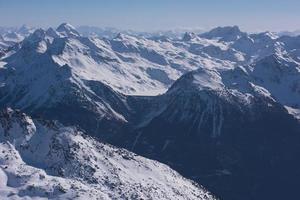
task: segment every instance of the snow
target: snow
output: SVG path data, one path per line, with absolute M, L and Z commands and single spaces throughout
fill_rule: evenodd
M 125 150 L 116 148 L 99 142 L 89 137 L 72 127 L 64 127 L 56 122 L 52 122 L 39 120 L 33 120 L 29 117 L 17 111 L 8 110 L 1 113 L 0 128 L 0 198 L 4 199 L 8 198 L 21 199 L 26 196 L 27 199 L 41 199 L 45 198 L 64 199 L 68 198 L 75 199 L 129 199 L 133 198 L 154 199 L 214 199 L 206 190 L 192 182 L 182 177 L 177 173 L 165 165 L 136 155 Z M 14 143 L 15 139 L 22 140 L 24 143 Z M 30 137 L 27 137 L 30 132 Z
M 74 28 L 71 24 L 67 23 L 64 23 L 60 25 L 56 30 L 61 36 L 66 37 L 76 37 L 80 36 L 80 35 L 75 28 L 75 26 Z
M 109 86 L 116 92 L 127 95 L 155 96 L 167 92 L 173 83 L 183 75 L 191 71 L 198 70 L 194 75 L 193 82 L 198 85 L 198 89 L 226 90 L 246 103 L 250 103 L 251 96 L 260 95 L 267 97 L 291 108 L 298 109 L 300 105 L 299 87 L 300 83 L 299 75 L 300 71 L 298 37 L 279 37 L 269 32 L 250 34 L 243 32 L 237 27 L 219 27 L 207 33 L 198 35 L 189 31 L 181 38 L 168 38 L 164 40 L 157 40 L 121 33 L 112 38 L 87 37 L 81 36 L 73 26 L 67 23 L 63 23 L 55 30 L 50 28 L 46 31 L 38 29 L 28 37 L 24 41 L 16 52 L 10 51 L 0 60 L 0 69 L 14 70 L 15 73 L 7 78 L 3 76 L 1 80 L 7 79 L 0 84 L 5 89 L 10 88 L 11 93 L 6 95 L 17 104 L 20 109 L 35 105 L 36 109 L 51 102 L 60 102 L 64 95 L 60 88 L 64 79 L 68 79 L 71 83 L 76 85 L 78 90 L 83 90 L 87 99 L 92 102 L 91 95 L 96 95 L 86 84 L 86 80 L 99 81 Z M 127 120 L 123 113 L 118 112 L 110 107 L 108 102 L 96 102 L 98 112 L 111 113 L 120 120 L 126 122 Z M 19 100 L 15 94 L 21 93 L 21 88 L 27 92 Z M 61 79 L 57 81 L 58 74 L 65 73 Z M 56 91 L 55 95 L 49 95 L 50 91 Z
M 51 28 L 46 30 L 38 29 L 32 33 L 24 27 L 22 31 L 6 32 L 1 39 L 1 52 L 5 52 L 0 61 L 0 102 L 20 108 L 34 110 L 50 108 L 69 98 L 96 112 L 98 130 L 101 119 L 117 120 L 123 123 L 129 123 L 130 108 L 127 104 L 127 95 L 157 96 L 164 93 L 168 95 L 188 93 L 199 94 L 205 106 L 197 108 L 197 117 L 193 122 L 193 126 L 203 129 L 206 122 L 212 120 L 210 125 L 211 137 L 216 138 L 222 134 L 226 107 L 215 100 L 234 101 L 236 107 L 245 106 L 250 107 L 256 97 L 283 105 L 290 114 L 300 120 L 300 54 L 299 37 L 280 37 L 269 32 L 250 34 L 240 31 L 238 27 L 220 27 L 201 35 L 189 32 L 181 38 L 159 36 L 155 38 L 142 37 L 127 33 L 123 33 L 109 38 L 91 37 L 84 37 L 70 24 L 64 23 L 55 30 Z M 54 198 L 59 199 L 127 199 L 141 198 L 146 199 L 199 199 L 212 198 L 206 191 L 164 165 L 141 157 L 127 151 L 110 146 L 97 141 L 74 128 L 38 120 L 8 111 L 17 116 L 6 120 L 0 127 L 0 198 L 31 199 Z M 159 105 L 157 109 L 145 114 L 136 127 L 141 129 L 167 109 L 167 105 Z M 124 106 L 124 111 L 113 106 L 115 102 L 108 100 L 106 91 L 111 92 L 118 106 Z M 167 140 L 162 143 L 161 150 L 166 151 L 173 140 Z M 90 81 L 97 81 L 98 93 L 89 85 Z M 132 145 L 133 151 L 142 133 L 138 133 Z M 181 116 L 180 120 L 188 120 L 188 114 Z M 220 170 L 220 174 L 230 174 L 230 171 Z M 188 102 L 182 108 L 188 108 Z M 170 117 L 175 117 L 177 110 Z
M 5 62 L 0 61 L 0 68 L 2 68 L 8 63 Z
M 85 80 L 94 80 L 101 81 L 111 86 L 115 90 L 124 94 L 135 95 L 157 95 L 166 91 L 177 78 L 189 71 L 194 70 L 201 66 L 209 68 L 232 68 L 234 65 L 233 59 L 237 62 L 243 62 L 244 58 L 242 53 L 230 50 L 229 44 L 212 39 L 204 39 L 194 35 L 196 39 L 191 41 L 171 40 L 161 42 L 148 39 L 121 34 L 111 40 L 96 38 L 86 38 L 81 36 L 71 24 L 64 23 L 55 30 L 50 28 L 46 31 L 37 31 L 31 36 L 37 40 L 35 51 L 31 53 L 33 61 L 29 61 L 28 65 L 35 63 L 35 57 L 39 59 L 39 54 L 50 55 L 52 60 L 56 63 L 61 66 L 67 65 L 71 67 L 73 74 Z M 222 51 L 222 60 L 218 57 L 219 53 L 214 51 L 205 53 L 201 48 L 216 48 Z M 192 46 L 197 46 L 197 50 L 191 50 Z
M 300 109 L 293 108 L 288 106 L 285 106 L 285 107 L 289 114 L 293 115 L 295 118 L 300 120 Z
M 0 170 L 0 178 L 1 182 L 0 183 L 0 187 L 1 189 L 6 187 L 7 185 L 8 178 L 5 172 L 1 169 Z
M 222 89 L 223 86 L 221 78 L 218 74 L 218 72 L 211 70 L 198 70 L 198 74 L 197 72 L 194 76 L 194 83 L 198 85 L 199 89 L 206 89 L 217 90 Z

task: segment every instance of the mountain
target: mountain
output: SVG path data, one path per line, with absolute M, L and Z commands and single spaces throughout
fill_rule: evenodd
M 23 40 L 32 33 L 33 33 L 34 29 L 35 28 L 31 28 L 25 25 L 21 26 L 23 27 L 18 28 L 14 28 L 0 27 L 0 58 L 4 56 L 6 54 L 2 52 L 4 52 L 7 51 L 15 45 Z
M 237 68 L 232 70 L 220 72 L 213 70 L 201 69 L 187 74 L 180 78 L 165 94 L 154 99 L 135 97 L 130 104 L 137 107 L 136 128 L 131 134 L 125 134 L 113 142 L 117 145 L 123 146 L 141 155 L 158 160 L 169 165 L 187 177 L 204 184 L 208 189 L 224 199 L 274 199 L 293 198 L 296 194 L 297 181 L 300 177 L 298 168 L 300 164 L 298 158 L 300 154 L 300 124 L 294 117 L 289 114 L 285 107 L 276 101 L 267 89 L 255 84 L 243 68 Z
M 0 61 L 0 108 L 10 107 L 24 111 L 34 117 L 58 121 L 65 126 L 77 126 L 89 135 L 119 147 L 123 147 L 140 155 L 163 162 L 187 177 L 203 185 L 222 199 L 274 199 L 295 198 L 299 176 L 299 120 L 300 112 L 299 103 L 300 43 L 299 37 L 284 36 L 280 37 L 269 32 L 250 34 L 240 31 L 238 27 L 219 27 L 207 33 L 199 34 L 188 32 L 178 39 L 166 36 L 147 38 L 121 33 L 112 38 L 84 37 L 71 24 L 63 23 L 56 29 L 37 29 L 21 42 L 6 50 Z
M 87 136 L 75 128 L 69 127 L 65 127 L 56 122 L 47 121 L 40 119 L 33 119 L 23 113 L 9 109 L 4 109 L 0 115 L 0 175 L 1 179 L 0 190 L 0 199 L 17 198 L 42 198 L 63 199 L 67 198 L 78 199 L 138 199 L 142 198 L 151 199 L 216 199 L 204 189 L 204 188 L 182 177 L 165 165 L 159 163 L 139 156 L 122 149 L 117 148 L 97 141 L 92 138 Z
M 4 38 L 4 37 L 0 35 L 0 47 L 3 51 L 4 50 L 10 47 L 11 45 L 12 47 L 15 43 L 15 41 L 11 41 L 6 39 L 8 38 Z M 18 37 L 17 35 L 16 37 Z
M 180 28 L 169 30 L 152 31 L 150 32 L 143 31 L 127 30 L 117 29 L 119 28 L 105 27 L 85 26 L 81 26 L 77 27 L 78 32 L 84 36 L 89 37 L 96 37 L 103 38 L 112 39 L 115 37 L 120 33 L 133 36 L 135 37 L 144 38 L 149 38 L 147 39 L 155 38 L 163 36 L 163 37 L 167 37 L 173 39 L 177 39 L 181 37 L 184 33 L 188 31 L 188 32 L 192 31 L 198 34 L 203 32 L 205 31 L 201 28 L 190 29 L 188 28 Z
M 266 57 L 256 63 L 246 67 L 247 73 L 251 79 L 252 83 L 256 84 L 266 89 L 272 96 L 275 100 L 285 106 L 299 108 L 300 96 L 300 65 L 292 59 L 286 55 L 274 54 Z
M 127 94 L 156 94 L 164 92 L 177 78 L 185 72 L 195 69 L 200 62 L 193 59 L 193 55 L 177 55 L 179 51 L 184 51 L 176 48 L 166 48 L 171 45 L 167 43 L 160 43 L 145 39 L 139 39 L 128 35 L 120 34 L 111 40 L 81 37 L 75 29 L 67 24 L 62 24 L 55 32 L 51 31 L 42 31 L 43 38 L 38 38 L 40 44 L 48 44 L 43 46 L 45 52 L 54 62 L 62 66 L 67 64 L 80 75 L 84 79 L 101 81 L 111 86 L 118 91 Z M 36 37 L 36 32 L 27 38 Z M 182 64 L 191 62 L 189 65 Z M 27 39 L 22 43 L 26 44 Z M 167 55 L 166 51 L 170 52 Z
M 4 29 L 3 33 L 1 34 L 4 39 L 8 42 L 12 42 L 16 43 L 21 42 L 24 38 L 28 36 L 32 33 L 34 32 L 35 28 L 30 27 L 26 25 L 22 25 L 21 27 L 8 28 Z
M 3 66 L 0 70 L 1 83 L 0 96 L 1 107 L 10 106 L 21 109 L 34 115 L 42 115 L 52 119 L 57 119 L 64 123 L 72 125 L 80 124 L 91 133 L 103 132 L 102 134 L 116 133 L 116 127 L 121 127 L 129 121 L 131 112 L 126 103 L 126 94 L 156 94 L 163 91 L 185 72 L 196 68 L 197 62 L 190 53 L 177 54 L 178 51 L 183 52 L 181 48 L 172 47 L 169 43 L 160 43 L 145 39 L 138 39 L 134 37 L 122 34 L 111 40 L 102 40 L 95 38 L 88 38 L 80 36 L 70 24 L 62 24 L 56 30 L 50 29 L 46 30 L 38 29 L 24 40 L 16 51 L 12 51 L 2 60 Z M 93 124 L 99 124 L 100 129 L 94 128 Z M 72 113 L 82 113 L 76 116 Z M 191 62 L 187 65 L 183 64 Z
M 209 39 L 217 39 L 221 41 L 227 42 L 240 39 L 242 37 L 246 35 L 246 33 L 241 32 L 241 31 L 238 26 L 227 26 L 225 27 L 219 27 L 215 28 L 208 32 L 201 34 L 200 33 L 200 37 L 206 38 Z
M 2 49 L 6 48 L 6 46 L 4 38 L 0 35 L 0 48 Z
M 58 65 L 52 57 L 65 49 L 68 52 L 67 42 L 74 40 L 63 37 L 53 38 L 46 34 L 45 30 L 39 29 L 23 41 L 20 49 L 15 53 L 3 60 L 8 63 L 1 70 L 1 80 L 6 83 L 1 87 L 1 105 L 6 106 L 12 105 L 15 108 L 20 108 L 34 114 L 46 116 L 52 119 L 58 119 L 66 124 L 68 120 L 76 124 L 80 121 L 86 123 L 86 129 L 92 123 L 102 123 L 101 127 L 105 127 L 105 124 L 122 123 L 126 121 L 123 113 L 118 112 L 126 112 L 126 105 L 122 102 L 123 96 L 111 90 L 110 87 L 98 81 L 81 79 L 80 74 L 78 74 L 67 64 Z M 70 112 L 62 112 L 64 109 L 82 114 L 75 116 Z
M 297 30 L 293 31 L 282 31 L 278 33 L 278 35 L 283 36 L 299 36 L 300 34 L 300 30 Z
M 75 28 L 75 26 L 74 28 L 71 24 L 65 23 L 61 24 L 56 30 L 62 37 L 75 37 L 75 38 L 80 36 L 80 35 Z
M 44 53 L 50 54 L 52 60 L 62 66 L 67 64 L 78 74 L 85 79 L 100 81 L 110 86 L 115 90 L 124 94 L 131 95 L 156 95 L 164 93 L 178 78 L 187 72 L 194 70 L 202 66 L 209 68 L 231 68 L 241 65 L 250 64 L 275 53 L 287 51 L 296 61 L 298 57 L 297 48 L 285 48 L 298 39 L 297 38 L 285 39 L 276 37 L 269 33 L 249 34 L 241 32 L 237 27 L 231 27 L 217 28 L 207 33 L 197 35 L 194 33 L 186 33 L 182 39 L 174 39 L 164 36 L 148 38 L 149 39 L 127 35 L 122 33 L 118 34 L 113 39 L 102 39 L 95 37 L 83 37 L 79 33 L 71 24 L 63 23 L 56 30 L 48 29 L 44 34 L 44 38 L 40 38 L 47 46 Z M 225 41 L 216 39 L 222 35 L 229 38 Z

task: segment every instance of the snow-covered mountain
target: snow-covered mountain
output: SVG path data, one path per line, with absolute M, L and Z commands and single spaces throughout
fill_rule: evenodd
M 254 34 L 249 35 L 240 31 L 237 27 L 218 28 L 204 35 L 210 39 L 206 39 L 193 33 L 186 33 L 181 40 L 153 40 L 121 34 L 111 40 L 105 39 L 82 37 L 71 24 L 63 23 L 55 30 L 51 28 L 47 30 L 38 29 L 23 41 L 20 45 L 8 52 L 1 61 L 1 71 L 0 78 L 1 82 L 0 101 L 3 105 L 26 109 L 31 112 L 40 109 L 45 110 L 50 107 L 58 109 L 72 102 L 72 110 L 85 113 L 87 109 L 98 119 L 114 119 L 119 122 L 127 122 L 130 110 L 126 104 L 126 97 L 122 94 L 129 95 L 155 95 L 160 94 L 167 90 L 179 77 L 187 72 L 201 67 L 205 69 L 228 70 L 241 65 L 264 65 L 261 60 L 278 54 L 288 66 L 295 66 L 293 73 L 289 68 L 283 72 L 276 72 L 278 77 L 282 73 L 292 83 L 280 85 L 280 91 L 289 90 L 293 96 L 298 95 L 297 88 L 298 64 L 300 46 L 297 37 L 284 37 L 278 38 L 268 33 Z M 298 98 L 289 98 L 295 101 L 283 102 L 293 113 L 297 112 Z M 288 97 L 288 92 L 268 91 L 280 101 Z M 112 98 L 108 99 L 101 90 L 110 91 Z M 227 36 L 226 42 L 217 38 L 223 34 Z M 261 75 L 260 79 L 269 79 L 267 72 Z M 232 34 L 233 41 L 228 42 Z M 274 65 L 271 60 L 267 65 Z M 82 106 L 82 102 L 86 102 L 86 106 Z M 78 107 L 85 107 L 79 111 Z M 257 79 L 256 75 L 251 78 Z M 93 119 L 88 119 L 93 121 L 98 122 Z
M 234 27 L 228 26 L 226 27 L 219 27 L 215 28 L 208 32 L 201 34 L 200 36 L 204 38 L 211 39 L 216 38 L 220 40 L 220 41 L 229 42 L 235 41 L 241 38 L 246 36 L 247 34 L 241 31 L 238 26 L 232 26 Z
M 175 80 L 188 71 L 194 70 L 201 66 L 208 68 L 230 68 L 240 65 L 250 64 L 265 57 L 273 54 L 277 52 L 288 52 L 293 58 L 298 59 L 299 55 L 297 52 L 298 47 L 290 49 L 285 47 L 290 45 L 291 41 L 298 41 L 297 38 L 290 37 L 285 39 L 275 37 L 272 33 L 250 34 L 242 32 L 236 27 L 219 27 L 207 33 L 199 35 L 192 33 L 186 33 L 182 39 L 172 39 L 165 36 L 151 38 L 149 39 L 127 35 L 122 33 L 111 39 L 101 39 L 97 37 L 88 38 L 80 36 L 79 32 L 71 25 L 64 23 L 59 26 L 56 30 L 50 28 L 46 31 L 40 29 L 35 32 L 45 32 L 35 42 L 41 44 L 40 48 L 44 48 L 31 53 L 41 53 L 48 54 L 53 61 L 61 66 L 68 64 L 76 74 L 77 74 L 83 79 L 100 81 L 109 85 L 115 90 L 124 94 L 137 95 L 156 95 L 165 92 Z M 32 41 L 37 34 L 33 33 L 30 37 Z M 225 37 L 223 39 L 219 38 L 221 34 Z M 27 38 L 24 43 L 29 40 Z
M 300 37 L 278 36 L 269 32 L 250 34 L 243 32 L 237 27 L 219 27 L 209 32 L 201 34 L 187 32 L 180 38 L 174 38 L 163 35 L 148 38 L 121 33 L 111 38 L 90 37 L 82 36 L 71 24 L 63 23 L 56 29 L 38 29 L 19 43 L 3 51 L 0 60 L 0 107 L 11 107 L 20 109 L 34 116 L 58 121 L 63 124 L 78 126 L 90 135 L 145 156 L 166 163 L 186 176 L 206 186 L 214 193 L 225 199 L 271 199 L 286 198 L 283 194 L 294 195 L 295 179 L 298 179 L 299 135 L 300 97 Z
M 20 35 L 24 37 L 25 37 L 34 32 L 35 28 L 27 26 L 28 25 L 23 25 L 20 27 L 0 27 L 0 35 L 5 35 L 9 33 L 15 33 Z
M 119 149 L 106 144 L 98 142 L 74 128 L 70 127 L 65 127 L 56 122 L 45 121 L 41 119 L 32 119 L 23 113 L 9 109 L 5 109 L 0 115 L 0 188 L 0 199 L 44 199 L 48 198 L 55 199 L 134 199 L 206 199 L 215 199 L 204 188 L 182 177 L 167 166 L 131 153 L 123 149 Z
M 186 50 L 186 43 L 180 40 L 173 44 L 169 42 L 163 42 L 146 39 L 141 39 L 126 35 L 120 34 L 112 40 L 82 37 L 71 25 L 64 23 L 55 30 L 49 28 L 48 30 L 38 29 L 25 39 L 21 43 L 17 48 L 8 52 L 1 61 L 0 78 L 1 82 L 0 97 L 1 107 L 10 106 L 24 110 L 30 113 L 42 115 L 52 119 L 56 119 L 68 124 L 85 124 L 84 128 L 90 127 L 90 131 L 96 134 L 99 131 L 109 135 L 109 131 L 116 132 L 112 127 L 121 127 L 130 120 L 131 109 L 127 106 L 125 94 L 143 94 L 152 95 L 164 92 L 176 79 L 186 72 L 195 69 L 202 64 L 217 66 L 221 65 L 209 58 L 200 57 Z M 73 112 L 82 113 L 74 117 Z M 93 124 L 99 124 L 99 128 L 94 128 Z M 60 112 L 63 110 L 72 110 L 72 112 Z
M 19 28 L 10 28 L 0 27 L 0 49 L 6 49 L 20 42 L 26 37 L 33 33 L 35 29 L 27 26 L 25 25 L 24 25 Z
M 150 38 L 167 37 L 173 39 L 181 38 L 184 33 L 188 31 L 188 32 L 192 31 L 198 34 L 203 33 L 205 29 L 201 28 L 179 28 L 167 30 L 161 30 L 148 32 L 144 31 L 124 30 L 110 27 L 106 27 L 102 28 L 103 27 L 87 26 L 81 26 L 77 27 L 77 29 L 83 36 L 90 37 L 94 37 L 96 36 L 101 38 L 105 38 L 112 39 L 118 35 L 120 33 L 137 37 Z
M 88 38 L 79 36 L 78 32 L 70 25 L 66 24 L 62 24 L 56 31 L 52 30 L 44 31 L 40 29 L 24 40 L 22 46 L 26 46 L 30 41 L 34 45 L 40 45 L 38 49 L 32 49 L 31 54 L 45 54 L 56 63 L 61 66 L 68 64 L 74 73 L 86 80 L 94 80 L 101 81 L 108 84 L 116 90 L 126 94 L 156 94 L 161 93 L 167 89 L 181 74 L 195 68 L 200 62 L 193 59 L 194 55 L 184 55 L 178 56 L 181 50 L 167 43 L 160 43 L 145 39 L 138 39 L 134 37 L 122 34 L 111 40 L 103 40 L 96 38 Z M 183 64 L 188 62 L 192 63 L 187 66 Z M 23 48 L 19 51 L 28 51 Z M 14 58 L 9 60 L 17 60 L 13 54 Z M 31 63 L 26 64 L 31 66 Z M 25 59 L 21 57 L 18 59 Z M 39 59 L 39 56 L 35 56 Z
M 135 97 L 130 104 L 137 107 L 136 128 L 131 134 L 125 134 L 118 139 L 116 143 L 142 155 L 158 160 L 171 166 L 186 176 L 202 183 L 211 191 L 225 199 L 282 199 L 288 196 L 292 199 L 296 194 L 297 181 L 300 177 L 298 173 L 300 150 L 300 124 L 280 103 L 281 99 L 277 100 L 263 85 L 275 94 L 289 91 L 277 86 L 275 82 L 272 86 L 268 76 L 265 81 L 258 78 L 256 83 L 250 76 L 255 76 L 255 71 L 259 69 L 258 65 L 251 74 L 243 68 L 237 68 L 221 72 L 216 70 L 200 69 L 185 75 L 175 82 L 166 94 L 154 98 L 144 97 Z M 270 90 L 276 88 L 277 92 Z

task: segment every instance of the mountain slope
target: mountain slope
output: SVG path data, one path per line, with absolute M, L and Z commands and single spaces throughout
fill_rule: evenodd
M 106 130 L 105 126 L 125 123 L 128 112 L 125 102 L 125 97 L 119 93 L 115 92 L 108 86 L 100 82 L 89 79 L 85 79 L 78 74 L 77 70 L 67 64 L 59 65 L 52 56 L 61 50 L 60 48 L 66 45 L 65 41 L 70 39 L 63 37 L 54 38 L 49 35 L 45 31 L 40 29 L 35 31 L 32 35 L 23 41 L 20 49 L 15 53 L 3 60 L 7 63 L 0 69 L 1 73 L 0 77 L 1 83 L 0 96 L 1 107 L 10 106 L 24 110 L 30 113 L 45 116 L 51 119 L 57 119 L 64 123 L 75 125 L 81 121 L 83 126 L 87 129 L 92 124 L 101 124 L 101 129 L 96 131 Z
M 31 61 L 25 64 L 30 65 L 40 56 L 34 55 L 36 53 L 46 55 L 52 60 L 60 66 L 69 65 L 74 73 L 82 79 L 100 81 L 111 86 L 115 90 L 125 94 L 150 95 L 155 95 L 163 92 L 178 78 L 185 73 L 195 69 L 199 66 L 204 65 L 208 67 L 217 66 L 232 66 L 234 61 L 224 62 L 218 57 L 214 58 L 217 55 L 210 46 L 205 53 L 199 54 L 193 48 L 189 51 L 189 46 L 194 44 L 179 40 L 172 40 L 158 41 L 121 34 L 112 39 L 89 38 L 80 36 L 74 27 L 69 24 L 63 23 L 56 30 L 50 29 L 44 31 L 39 29 L 22 42 L 24 46 L 30 40 L 34 41 L 37 48 L 32 54 Z M 209 44 L 213 45 L 223 45 L 203 38 L 201 41 L 195 41 L 196 45 L 205 47 Z M 225 53 L 222 59 L 231 59 L 231 57 L 236 59 L 234 54 L 239 54 L 236 52 L 229 52 L 229 56 Z M 17 60 L 14 55 L 11 60 Z M 23 59 L 22 57 L 17 59 Z
M 23 41 L 18 48 L 7 52 L 0 62 L 0 108 L 9 106 L 24 110 L 36 117 L 41 116 L 46 119 L 54 119 L 66 125 L 78 126 L 93 136 L 118 146 L 124 147 L 137 153 L 164 162 L 188 177 L 204 185 L 224 199 L 282 199 L 296 196 L 296 181 L 299 177 L 299 121 L 295 119 L 300 114 L 299 103 L 299 54 L 299 37 L 278 37 L 269 32 L 254 34 L 243 33 L 236 27 L 218 28 L 206 34 L 198 35 L 187 32 L 182 39 L 163 37 L 149 39 L 122 34 L 110 39 L 91 38 L 83 37 L 69 24 L 63 24 L 56 29 L 37 30 Z M 143 94 L 147 96 L 130 96 Z
M 50 29 L 46 30 L 38 29 L 24 40 L 16 50 L 10 52 L 2 60 L 3 65 L 0 69 L 0 79 L 1 83 L 0 92 L 1 107 L 9 106 L 23 110 L 35 115 L 40 115 L 52 119 L 60 120 L 63 124 L 74 125 L 78 124 L 92 134 L 107 134 L 108 137 L 124 127 L 131 118 L 131 109 L 127 106 L 125 94 L 144 94 L 156 94 L 165 90 L 182 74 L 193 69 L 202 63 L 208 62 L 210 64 L 214 63 L 211 59 L 203 58 L 196 59 L 194 54 L 185 51 L 184 47 L 178 47 L 168 42 L 157 42 L 145 39 L 140 39 L 122 34 L 111 40 L 101 40 L 97 38 L 88 38 L 80 36 L 76 30 L 70 24 L 62 24 L 56 30 Z M 182 40 L 177 44 L 182 46 Z
M 175 83 L 166 94 L 151 99 L 136 97 L 132 99 L 131 105 L 135 105 L 137 110 L 137 123 L 136 130 L 119 138 L 114 142 L 142 155 L 158 160 L 169 165 L 186 176 L 204 184 L 211 191 L 224 199 L 263 199 L 270 198 L 274 199 L 291 198 L 296 195 L 297 180 L 300 176 L 298 168 L 300 164 L 298 160 L 300 153 L 300 123 L 290 115 L 284 107 L 272 97 L 269 91 L 261 86 L 256 84 L 242 68 L 238 68 L 221 72 L 214 70 L 202 69 L 186 74 Z
M 207 191 L 193 183 L 183 178 L 177 173 L 173 171 L 165 165 L 141 157 L 122 149 L 120 149 L 98 142 L 82 133 L 74 128 L 68 127 L 64 127 L 59 124 L 41 120 L 33 120 L 26 115 L 18 111 L 14 111 L 9 108 L 1 112 L 0 119 L 0 147 L 1 151 L 0 158 L 0 174 L 1 180 L 0 191 L 1 199 L 10 198 L 43 198 L 62 199 L 66 198 L 79 199 L 137 199 L 141 198 L 150 199 L 214 199 Z

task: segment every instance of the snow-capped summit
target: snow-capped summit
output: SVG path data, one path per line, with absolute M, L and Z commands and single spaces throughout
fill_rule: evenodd
M 243 66 L 239 66 L 233 69 L 223 70 L 200 68 L 193 72 L 186 74 L 175 83 L 168 92 L 173 92 L 179 85 L 181 89 L 180 92 L 195 89 L 201 91 L 206 90 L 210 90 L 218 92 L 225 98 L 229 95 L 236 96 L 236 99 L 245 100 L 245 103 L 251 103 L 251 98 L 259 96 L 263 97 L 287 107 L 295 109 L 300 109 L 300 65 L 288 56 L 277 54 L 272 54 L 250 65 Z
M 30 34 L 34 31 L 34 28 L 30 27 L 26 25 L 22 25 L 17 31 L 18 33 L 24 36 L 26 36 Z
M 78 37 L 80 36 L 79 32 L 75 29 L 75 27 L 70 24 L 66 23 L 62 23 L 56 30 L 61 36 L 68 37 Z
M 257 43 L 260 43 L 264 45 L 265 44 L 269 45 L 277 39 L 280 38 L 277 35 L 271 32 L 267 31 L 267 32 L 258 33 L 250 34 L 249 36 L 254 39 Z
M 14 59 L 19 58 L 20 60 L 18 61 L 25 60 L 35 59 L 37 58 L 37 54 L 45 53 L 45 52 L 47 49 L 48 44 L 48 40 L 46 40 L 47 36 L 45 30 L 41 29 L 36 29 L 34 32 L 27 37 L 20 43 L 20 47 L 14 56 L 13 54 L 12 57 Z M 7 59 L 10 60 L 10 58 Z

